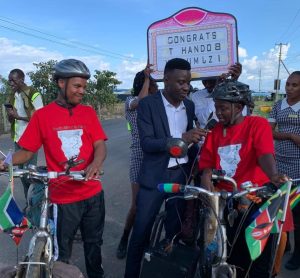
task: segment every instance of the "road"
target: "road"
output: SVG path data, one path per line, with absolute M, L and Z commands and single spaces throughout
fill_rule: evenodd
M 103 264 L 108 278 L 119 278 L 123 277 L 125 264 L 124 260 L 118 260 L 115 255 L 116 248 L 123 230 L 123 225 L 130 203 L 130 188 L 128 176 L 129 149 L 130 139 L 126 126 L 125 119 L 114 119 L 112 120 L 107 120 L 102 123 L 108 137 L 107 148 L 108 152 L 104 167 L 103 185 L 105 194 L 106 210 L 106 214 L 103 249 Z M 0 233 L 0 267 L 16 264 L 17 259 L 17 249 L 14 243 L 7 234 Z M 73 249 L 72 263 L 78 266 L 85 275 L 85 270 L 82 247 L 80 243 L 75 243 Z M 18 248 L 18 256 L 20 260 L 25 255 L 31 235 L 31 231 L 27 231 L 24 236 Z M 16 178 L 15 183 L 15 197 L 20 207 L 24 208 L 24 202 L 23 193 L 20 182 Z M 13 147 L 9 135 L 0 135 L 0 151 L 7 153 L 8 149 Z M 300 270 L 296 271 L 288 271 L 283 268 L 280 278 L 285 277 L 293 278 L 300 277 Z M 1 176 L 0 181 L 0 196 L 5 188 L 8 180 Z M 45 164 L 44 158 L 41 151 L 39 154 L 39 165 Z M 286 255 L 284 259 L 285 261 L 289 255 Z

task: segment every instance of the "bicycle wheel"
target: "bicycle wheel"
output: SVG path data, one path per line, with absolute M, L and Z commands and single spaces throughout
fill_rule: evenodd
M 45 250 L 47 239 L 45 238 L 37 238 L 32 254 L 29 259 L 29 264 L 30 262 L 35 263 L 46 263 L 47 265 L 48 260 L 46 257 Z M 34 264 L 30 265 L 30 263 L 27 267 L 26 276 L 26 278 L 44 278 L 49 277 L 49 273 L 48 266 L 46 265 Z

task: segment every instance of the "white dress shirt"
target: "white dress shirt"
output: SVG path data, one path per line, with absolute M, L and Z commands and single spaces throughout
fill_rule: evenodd
M 187 123 L 188 123 L 187 119 L 186 108 L 183 102 L 182 101 L 178 107 L 176 107 L 169 103 L 167 99 L 164 96 L 162 92 L 161 93 L 165 110 L 167 115 L 170 133 L 173 138 L 182 138 L 182 134 L 187 131 Z M 170 158 L 168 166 L 168 168 L 172 167 L 177 165 L 176 159 L 174 158 Z M 177 159 L 178 163 L 180 164 L 187 163 L 188 161 L 188 157 L 187 155 L 183 158 Z

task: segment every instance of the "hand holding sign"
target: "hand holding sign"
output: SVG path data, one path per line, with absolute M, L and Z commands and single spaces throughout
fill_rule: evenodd
M 157 80 L 162 80 L 164 67 L 167 61 L 174 58 L 181 58 L 185 59 L 191 64 L 192 70 L 192 79 L 203 79 L 209 77 L 217 77 L 228 70 L 229 66 L 238 62 L 237 40 L 237 34 L 236 19 L 232 15 L 225 13 L 217 13 L 211 12 L 197 8 L 186 8 L 168 18 L 156 22 L 150 25 L 147 32 L 148 40 L 148 58 L 150 63 L 153 64 L 153 70 L 152 77 Z M 236 73 L 235 69 L 230 69 L 232 75 L 235 76 Z

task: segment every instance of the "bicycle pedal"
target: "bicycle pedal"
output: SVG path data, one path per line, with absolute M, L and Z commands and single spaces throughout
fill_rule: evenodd
M 233 227 L 234 222 L 237 217 L 238 217 L 238 213 L 236 209 L 234 209 L 230 211 L 227 218 L 228 222 L 231 228 L 232 227 Z

